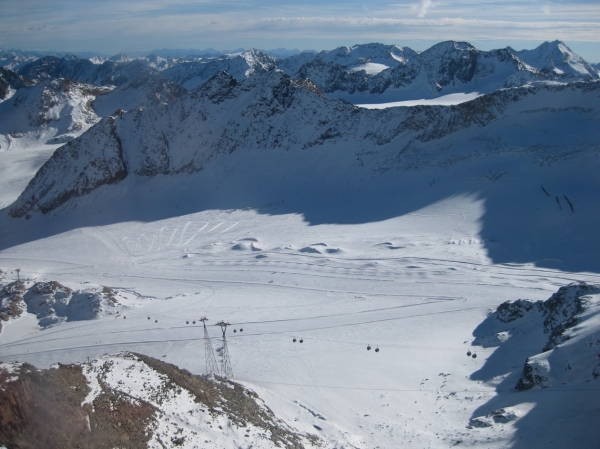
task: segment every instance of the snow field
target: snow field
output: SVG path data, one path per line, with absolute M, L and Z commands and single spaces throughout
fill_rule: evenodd
M 522 432 L 517 425 L 527 409 L 513 393 L 496 391 L 500 377 L 490 381 L 472 380 L 473 373 L 483 367 L 495 348 L 477 348 L 477 360 L 465 355 L 473 340 L 472 332 L 499 303 L 515 298 L 546 299 L 560 286 L 575 280 L 597 281 L 595 274 L 571 274 L 527 264 L 490 264 L 479 228 L 484 204 L 469 197 L 455 197 L 404 216 L 372 223 L 307 225 L 300 214 L 265 215 L 252 210 L 208 211 L 148 222 L 126 222 L 72 230 L 1 251 L 2 270 L 18 265 L 22 276 L 37 280 L 52 279 L 74 288 L 85 283 L 134 291 L 143 296 L 116 318 L 64 323 L 45 330 L 34 330 L 26 336 L 8 333 L 0 335 L 1 360 L 29 361 L 39 366 L 86 360 L 127 349 L 150 355 L 197 373 L 204 372 L 204 355 L 200 317 L 206 314 L 214 348 L 220 348 L 220 331 L 210 325 L 221 319 L 232 322 L 227 334 L 235 379 L 253 388 L 277 414 L 299 430 L 317 432 L 332 448 L 352 444 L 356 447 L 447 447 L 459 441 L 473 445 L 506 445 Z M 487 427 L 467 429 L 470 420 L 498 410 L 485 405 L 507 395 L 516 419 Z M 534 404 L 541 393 L 525 392 L 523 396 Z M 524 361 L 519 359 L 508 369 L 518 374 Z M 303 344 L 292 342 L 293 337 L 303 338 Z

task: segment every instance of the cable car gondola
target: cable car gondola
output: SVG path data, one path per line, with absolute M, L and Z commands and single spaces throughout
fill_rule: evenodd
M 303 339 L 301 338 L 299 341 L 299 343 L 303 343 Z
M 469 349 L 466 355 L 468 356 L 468 357 L 472 355 L 471 351 Z
M 298 340 L 294 337 L 293 340 L 294 343 Z
M 379 348 L 377 347 L 376 346 L 375 352 L 379 352 Z
M 367 350 L 371 350 L 371 346 L 369 344 L 367 347 Z

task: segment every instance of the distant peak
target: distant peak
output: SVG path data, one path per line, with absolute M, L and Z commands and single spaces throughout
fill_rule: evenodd
M 469 43 L 464 41 L 459 41 L 450 40 L 446 41 L 443 41 L 434 45 L 428 49 L 421 54 L 432 53 L 444 52 L 457 51 L 477 51 L 476 47 Z
M 116 62 L 126 62 L 130 60 L 130 58 L 124 53 L 122 52 L 109 58 L 108 60 Z

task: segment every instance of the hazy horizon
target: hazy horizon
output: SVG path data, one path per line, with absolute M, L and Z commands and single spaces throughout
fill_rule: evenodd
M 592 0 L 547 2 L 543 1 L 482 1 L 463 0 L 456 2 L 426 0 L 366 3 L 355 1 L 325 0 L 318 5 L 300 0 L 296 2 L 265 0 L 249 2 L 204 0 L 200 1 L 182 0 L 175 1 L 151 0 L 129 3 L 107 0 L 100 3 L 89 0 L 28 1 L 25 8 L 22 1 L 6 0 L 0 3 L 0 47 L 17 48 L 23 50 L 80 52 L 89 51 L 112 55 L 122 52 L 149 52 L 154 49 L 206 49 L 229 50 L 241 47 L 269 50 L 280 48 L 321 50 L 374 42 L 407 46 L 421 52 L 437 42 L 448 40 L 467 41 L 483 51 L 510 46 L 517 50 L 534 48 L 545 41 L 562 40 L 575 52 L 590 62 L 600 62 L 600 7 Z

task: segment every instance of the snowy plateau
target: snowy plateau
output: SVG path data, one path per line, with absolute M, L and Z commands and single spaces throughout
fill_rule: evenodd
M 396 45 L 366 44 L 319 52 L 265 52 L 254 49 L 228 54 L 160 50 L 136 59 L 120 54 L 110 58 L 0 50 L 0 447 L 10 448 L 353 448 L 599 448 L 600 404 L 600 76 L 596 66 L 583 60 L 560 41 L 546 42 L 534 50 L 479 50 L 465 42 L 447 41 L 420 52 Z

